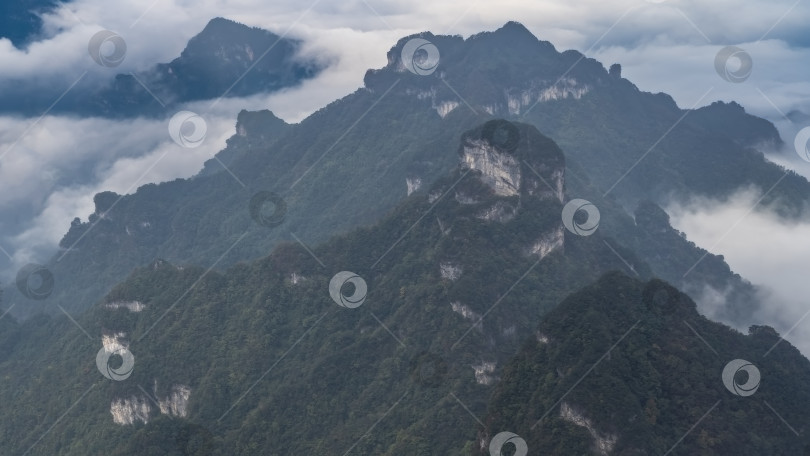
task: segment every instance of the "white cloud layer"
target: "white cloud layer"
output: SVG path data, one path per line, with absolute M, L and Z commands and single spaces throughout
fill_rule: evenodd
M 14 266 L 31 261 L 44 261 L 67 230 L 72 219 L 77 216 L 85 220 L 93 211 L 93 195 L 101 191 L 108 190 L 123 194 L 131 193 L 145 183 L 160 182 L 188 176 L 201 168 L 202 163 L 224 147 L 226 139 L 233 134 L 234 116 L 219 116 L 207 117 L 207 135 L 201 146 L 191 149 L 182 148 L 170 139 L 166 121 L 138 119 L 125 122 L 94 118 L 45 117 L 12 149 L 4 156 L 0 168 L 0 177 L 4 190 L 0 202 L 7 210 L 25 213 L 19 206 L 27 202 L 36 206 L 34 219 L 21 227 L 21 232 L 4 241 L 5 248 L 14 258 Z M 1 118 L 0 122 L 11 126 L 4 133 L 17 133 L 26 128 L 26 122 Z M 76 176 L 80 172 L 85 176 L 79 182 L 64 178 Z
M 756 314 L 751 316 L 750 324 L 764 324 L 772 326 L 805 354 L 810 354 L 810 284 L 807 278 L 807 260 L 810 256 L 810 219 L 789 223 L 772 212 L 761 208 L 751 211 L 762 194 L 762 189 L 745 189 L 727 200 L 697 199 L 683 205 L 673 205 L 667 208 L 674 228 L 687 233 L 689 239 L 717 254 L 723 255 L 733 270 L 761 288 L 762 309 Z M 723 301 L 723 290 L 714 290 L 704 296 L 703 311 L 711 318 L 711 308 L 720 303 L 712 302 L 712 293 L 715 299 Z
M 550 41 L 560 49 L 574 48 L 608 63 L 622 62 L 626 74 L 643 89 L 671 93 L 683 106 L 691 106 L 707 89 L 715 87 L 706 102 L 717 99 L 736 100 L 761 115 L 780 116 L 771 103 L 784 110 L 810 105 L 810 84 L 805 76 L 810 68 L 810 32 L 806 26 L 810 19 L 810 6 L 790 0 L 751 0 L 743 5 L 726 0 L 703 2 L 695 0 L 644 1 L 638 0 L 565 2 L 556 0 L 530 2 L 511 0 L 495 3 L 440 0 L 431 2 L 363 1 L 302 3 L 297 1 L 223 0 L 142 2 L 137 0 L 118 0 L 114 7 L 102 0 L 77 0 L 44 17 L 48 38 L 34 43 L 24 50 L 15 49 L 8 40 L 0 40 L 0 82 L 13 78 L 60 80 L 65 89 L 85 71 L 100 77 L 117 72 L 137 71 L 177 57 L 190 37 L 199 32 L 212 17 L 222 16 L 279 33 L 307 40 L 309 52 L 338 56 L 341 69 L 329 77 L 340 82 L 327 98 L 334 99 L 361 85 L 365 69 L 385 64 L 385 52 L 401 36 L 429 29 L 435 33 L 467 35 L 496 28 L 509 20 L 519 20 L 541 39 Z M 114 30 L 127 41 L 127 55 L 121 67 L 101 68 L 90 59 L 86 47 L 91 35 L 102 29 Z M 741 85 L 725 82 L 714 71 L 714 57 L 721 47 L 734 44 L 749 52 L 755 65 L 750 79 Z

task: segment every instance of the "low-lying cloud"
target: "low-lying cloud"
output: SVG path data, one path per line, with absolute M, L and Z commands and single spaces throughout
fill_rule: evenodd
M 683 106 L 690 106 L 711 86 L 715 90 L 701 105 L 718 99 L 735 100 L 762 115 L 780 116 L 772 103 L 783 111 L 810 105 L 810 89 L 805 76 L 810 68 L 810 34 L 806 26 L 810 17 L 810 6 L 790 0 L 751 0 L 744 5 L 726 0 L 703 2 L 693 0 L 652 2 L 639 0 L 564 2 L 557 0 L 530 2 L 510 0 L 496 4 L 447 0 L 403 4 L 395 1 L 302 2 L 246 0 L 236 2 L 223 0 L 142 2 L 137 0 L 120 0 L 114 8 L 102 0 L 75 0 L 44 16 L 44 38 L 22 50 L 14 48 L 8 40 L 0 40 L 0 85 L 9 80 L 38 82 L 60 94 L 84 72 L 98 79 L 145 69 L 178 56 L 189 39 L 200 31 L 211 18 L 221 16 L 288 36 L 307 40 L 309 51 L 336 57 L 340 65 L 351 65 L 351 71 L 331 75 L 343 81 L 329 96 L 332 100 L 360 86 L 365 69 L 384 65 L 386 51 L 399 37 L 427 30 L 440 34 L 458 34 L 466 36 L 499 27 L 508 20 L 519 20 L 542 40 L 548 40 L 561 50 L 573 48 L 609 63 L 622 62 L 626 74 L 644 90 L 670 92 Z M 754 68 L 750 79 L 741 85 L 725 82 L 714 73 L 714 57 L 721 47 L 734 44 L 743 48 L 753 58 Z M 121 66 L 106 69 L 94 63 L 86 50 L 91 36 L 104 28 L 120 34 L 127 42 L 127 54 Z
M 689 239 L 717 254 L 721 254 L 734 271 L 746 278 L 761 289 L 762 308 L 751 317 L 750 324 L 773 326 L 784 338 L 796 346 L 806 355 L 810 355 L 810 284 L 807 278 L 807 267 L 810 256 L 810 218 L 796 221 L 787 221 L 768 209 L 755 206 L 764 190 L 751 188 L 740 191 L 726 200 L 694 199 L 687 204 L 674 204 L 666 209 L 675 228 L 686 233 Z M 700 304 L 704 313 L 711 317 L 711 309 L 722 303 L 724 290 L 706 290 Z
M 37 126 L 7 153 L 0 164 L 0 177 L 4 189 L 0 203 L 5 214 L 17 214 L 17 223 L 3 225 L 4 237 L 0 242 L 11 255 L 12 267 L 30 261 L 46 261 L 74 217 L 85 219 L 93 212 L 93 195 L 106 189 L 123 194 L 132 193 L 141 185 L 189 176 L 201 168 L 202 163 L 224 147 L 226 138 L 232 135 L 234 122 L 232 116 L 211 116 L 207 119 L 208 129 L 206 138 L 199 148 L 187 149 L 174 143 L 169 137 L 165 119 L 137 119 L 126 123 L 97 118 L 48 117 L 42 119 Z M 2 138 L 10 138 L 27 126 L 24 122 L 3 122 Z M 4 141 L 0 147 L 9 145 Z

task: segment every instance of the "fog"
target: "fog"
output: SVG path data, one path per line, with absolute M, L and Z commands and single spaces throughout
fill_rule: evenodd
M 689 239 L 714 253 L 723 255 L 733 270 L 761 288 L 762 309 L 752 317 L 750 324 L 762 324 L 773 326 L 782 336 L 800 349 L 805 355 L 810 354 L 810 318 L 806 318 L 810 307 L 810 282 L 807 278 L 807 267 L 810 256 L 810 219 L 789 222 L 779 217 L 771 211 L 758 206 L 752 210 L 762 194 L 762 189 L 749 188 L 739 192 L 727 200 L 694 199 L 687 204 L 673 205 L 666 208 L 674 227 L 686 233 Z M 723 290 L 708 290 L 699 300 L 704 313 L 710 314 L 714 305 L 723 304 Z

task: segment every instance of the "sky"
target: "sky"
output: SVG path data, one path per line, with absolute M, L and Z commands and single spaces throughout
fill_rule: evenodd
M 317 109 L 360 88 L 367 69 L 384 67 L 388 50 L 403 36 L 423 31 L 464 36 L 495 29 L 512 19 L 521 22 L 541 40 L 550 41 L 558 50 L 575 49 L 605 64 L 621 63 L 624 76 L 645 91 L 670 93 L 682 108 L 698 107 L 718 100 L 739 102 L 750 112 L 776 123 L 786 142 L 784 150 L 762 150 L 775 161 L 810 177 L 810 165 L 793 151 L 793 137 L 805 125 L 787 118 L 792 111 L 810 112 L 810 3 L 794 0 L 749 0 L 743 3 L 724 0 L 621 0 L 613 1 L 509 0 L 497 2 L 450 0 L 413 1 L 373 0 L 341 1 L 185 0 L 76 0 L 45 16 L 42 37 L 24 49 L 16 49 L 8 40 L 0 39 L 0 90 L 14 90 L 14 84 L 39 84 L 45 89 L 65 91 L 80 77 L 103 79 L 119 73 L 142 70 L 177 57 L 191 37 L 200 32 L 211 18 L 219 16 L 303 40 L 302 58 L 316 58 L 332 63 L 322 74 L 298 87 L 273 94 L 226 100 L 213 106 L 206 100 L 184 107 L 192 112 L 206 111 L 207 136 L 198 148 L 183 148 L 171 141 L 165 119 L 117 120 L 46 114 L 42 117 L 0 116 L 0 272 L 0 282 L 8 282 L 7 274 L 26 262 L 45 262 L 75 216 L 85 220 L 93 210 L 92 196 L 103 189 L 129 194 L 143 184 L 193 176 L 233 133 L 238 110 L 267 108 L 289 122 L 298 122 Z M 788 227 L 767 212 L 750 215 L 728 233 L 730 225 L 756 200 L 750 188 L 726 201 L 703 200 L 669 208 L 674 224 L 699 245 L 725 255 L 734 270 L 767 289 L 774 314 L 759 317 L 779 321 L 779 327 L 789 327 L 804 314 L 803 296 L 810 296 L 810 281 L 801 280 L 803 262 L 810 250 L 810 222 Z M 128 49 L 121 65 L 112 69 L 95 64 L 88 54 L 88 41 L 98 30 L 113 30 L 125 40 Z M 729 45 L 741 50 L 722 67 L 731 74 L 745 73 L 744 81 L 732 82 L 721 77 L 715 65 L 717 53 Z M 810 321 L 792 332 L 801 335 L 804 352 L 810 354 Z M 9 228 L 8 217 L 21 212 L 30 216 Z

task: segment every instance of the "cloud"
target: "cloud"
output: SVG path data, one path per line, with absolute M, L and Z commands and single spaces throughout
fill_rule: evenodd
M 756 314 L 751 316 L 750 324 L 762 324 L 772 326 L 806 355 L 810 353 L 810 283 L 807 279 L 807 260 L 810 256 L 810 220 L 786 221 L 768 209 L 759 207 L 752 211 L 763 190 L 751 188 L 740 191 L 726 200 L 694 199 L 688 203 L 670 205 L 667 209 L 674 227 L 686 233 L 689 239 L 717 254 L 722 254 L 733 270 L 764 290 L 761 295 L 762 306 Z M 705 290 L 700 303 L 702 309 L 707 315 L 723 301 L 724 290 Z
M 623 70 L 623 76 L 636 83 L 640 89 L 654 92 L 661 91 L 671 94 L 682 108 L 700 107 L 717 100 L 736 101 L 745 107 L 748 112 L 778 122 L 784 120 L 784 115 L 794 110 L 808 111 L 810 107 L 810 83 L 804 75 L 810 73 L 810 48 L 794 48 L 781 41 L 768 40 L 759 42 L 741 43 L 737 45 L 750 55 L 753 62 L 751 76 L 742 83 L 734 83 L 723 80 L 715 70 L 714 61 L 717 54 L 724 45 L 710 44 L 662 44 L 654 42 L 644 44 L 634 48 L 610 47 L 603 48 L 594 53 L 594 57 L 606 63 L 621 62 Z
M 807 155 L 800 147 L 797 149 L 795 142 L 800 131 L 807 127 L 810 127 L 810 116 L 806 119 L 796 119 L 796 121 L 785 118 L 776 120 L 775 124 L 781 135 L 784 140 L 783 146 L 777 149 L 767 146 L 761 148 L 767 159 L 772 162 L 787 169 L 792 170 L 810 181 L 810 162 Z M 808 143 L 805 148 L 810 147 Z
M 8 40 L 0 40 L 0 80 L 12 77 L 40 77 L 46 74 L 79 74 L 79 70 L 109 70 L 95 67 L 87 52 L 87 44 L 91 36 L 100 29 L 113 30 L 126 39 L 128 52 L 120 71 L 133 71 L 176 57 L 191 37 L 200 31 L 211 17 L 221 16 L 295 37 L 324 37 L 338 30 L 351 30 L 375 36 L 359 45 L 341 40 L 320 41 L 342 57 L 362 55 L 369 59 L 381 59 L 377 48 L 387 48 L 403 35 L 429 30 L 435 33 L 468 35 L 497 27 L 509 20 L 520 20 L 540 38 L 551 41 L 561 49 L 574 48 L 584 51 L 611 48 L 633 49 L 653 43 L 662 48 L 672 45 L 722 45 L 759 42 L 764 38 L 778 40 L 791 47 L 809 47 L 810 35 L 806 27 L 810 14 L 810 7 L 790 0 L 777 1 L 753 0 L 744 4 L 723 0 L 711 2 L 687 1 L 646 2 L 638 0 L 564 2 L 559 0 L 530 2 L 509 0 L 496 4 L 455 0 L 409 3 L 390 0 L 304 3 L 291 1 L 263 2 L 259 0 L 204 0 L 199 2 L 169 0 L 151 3 L 134 0 L 118 0 L 114 8 L 102 0 L 76 0 L 43 17 L 47 39 L 36 42 L 24 51 L 13 48 Z M 647 55 L 649 65 L 675 66 L 676 62 L 663 62 L 661 56 Z M 705 67 L 711 68 L 712 54 Z
M 0 150 L 8 150 L 0 163 L 0 187 L 4 188 L 0 201 L 3 213 L 23 215 L 17 225 L 4 224 L 0 246 L 12 255 L 11 264 L 5 264 L 6 276 L 13 269 L 30 261 L 46 261 L 75 217 L 85 219 L 94 211 L 93 196 L 100 191 L 110 190 L 120 194 L 130 194 L 142 185 L 191 176 L 201 169 L 203 163 L 224 148 L 226 139 L 233 134 L 238 103 L 250 106 L 249 100 L 228 100 L 206 116 L 207 134 L 201 145 L 195 148 L 184 148 L 172 141 L 168 131 L 168 119 L 136 119 L 123 122 L 100 118 L 75 118 L 59 116 L 46 116 L 9 151 L 7 147 L 20 132 L 28 127 L 27 121 L 0 119 L 0 141 Z M 191 104 L 190 109 L 203 107 Z
M 222 16 L 284 35 L 307 40 L 307 53 L 337 59 L 339 70 L 331 72 L 329 88 L 309 97 L 325 104 L 360 87 L 366 69 L 384 65 L 386 51 L 402 36 L 426 30 L 436 33 L 469 35 L 498 27 L 509 20 L 519 20 L 542 39 L 551 41 L 560 50 L 575 48 L 607 63 L 622 62 L 625 74 L 644 90 L 669 92 L 684 107 L 692 106 L 711 87 L 709 95 L 697 104 L 706 105 L 717 99 L 736 100 L 757 114 L 779 119 L 779 110 L 810 109 L 810 85 L 804 76 L 810 69 L 810 33 L 805 26 L 810 18 L 810 6 L 789 1 L 752 0 L 744 5 L 726 0 L 703 2 L 693 0 L 655 2 L 638 0 L 565 2 L 558 0 L 530 2 L 507 0 L 497 4 L 443 0 L 405 4 L 394 0 L 301 3 L 296 1 L 224 0 L 142 2 L 135 0 L 121 0 L 113 7 L 101 0 L 75 0 L 44 16 L 45 38 L 20 51 L 7 40 L 0 40 L 0 87 L 12 80 L 40 85 L 57 96 L 86 71 L 90 78 L 110 78 L 113 74 L 141 70 L 176 57 L 191 37 L 198 33 L 212 17 Z M 718 50 L 727 44 L 739 45 L 751 54 L 755 71 L 746 83 L 734 84 L 724 81 L 714 72 L 713 63 Z M 90 36 L 102 29 L 114 30 L 127 41 L 127 56 L 120 67 L 104 68 L 94 63 L 86 50 Z

